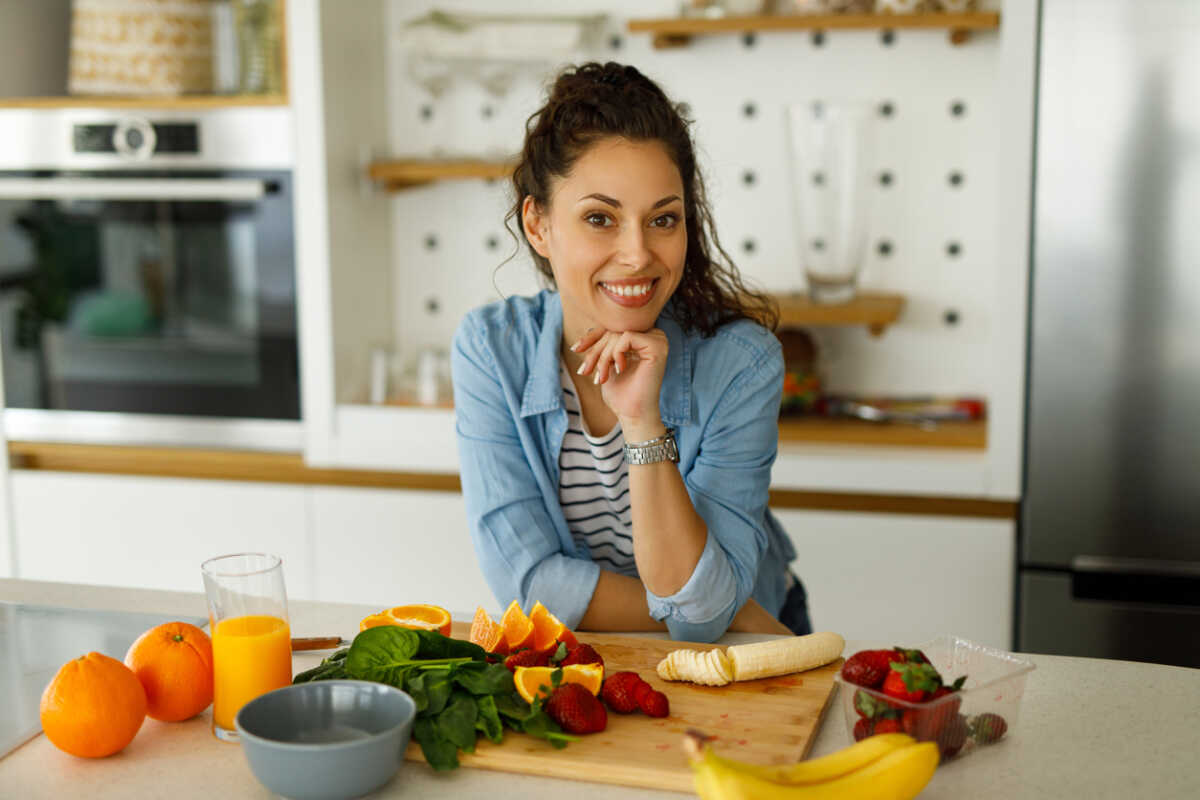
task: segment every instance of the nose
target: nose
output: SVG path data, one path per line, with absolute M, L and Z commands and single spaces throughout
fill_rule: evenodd
M 653 256 L 649 248 L 645 230 L 639 225 L 631 225 L 623 229 L 618 244 L 618 262 L 634 271 L 645 268 L 651 263 Z

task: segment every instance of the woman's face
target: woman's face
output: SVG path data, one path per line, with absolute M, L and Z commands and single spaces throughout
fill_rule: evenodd
M 637 142 L 615 137 L 598 141 L 579 157 L 570 173 L 551 184 L 548 208 L 539 209 L 530 197 L 524 200 L 523 217 L 526 235 L 535 250 L 549 261 L 563 304 L 565 342 L 572 343 L 593 326 L 614 332 L 650 330 L 681 279 L 686 251 L 683 186 L 678 168 L 658 141 Z

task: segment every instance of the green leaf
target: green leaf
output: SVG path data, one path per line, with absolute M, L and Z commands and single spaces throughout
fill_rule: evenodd
M 890 666 L 900 674 L 908 692 L 922 691 L 931 692 L 936 691 L 942 684 L 941 676 L 931 664 L 925 663 L 901 662 L 890 662 Z
M 454 744 L 440 735 L 432 719 L 424 716 L 418 716 L 414 723 L 412 736 L 418 743 L 427 762 L 436 770 L 443 771 L 458 768 L 457 748 Z
M 476 736 L 475 724 L 478 714 L 478 710 L 475 698 L 469 694 L 460 690 L 455 690 L 445 708 L 434 717 L 435 727 L 439 735 L 466 752 L 474 752 Z
M 459 665 L 453 675 L 453 679 L 456 684 L 475 695 L 491 695 L 513 691 L 513 674 L 502 664 L 487 664 L 483 662 L 468 662 Z
M 567 649 L 564 642 L 559 642 L 555 651 L 551 656 L 549 660 L 551 664 L 557 664 L 565 658 L 567 654 Z
M 354 678 L 382 682 L 401 687 L 400 671 L 409 666 L 419 647 L 419 640 L 415 631 L 397 626 L 376 626 L 361 632 L 354 638 L 345 661 L 348 674 Z
M 425 687 L 425 677 L 427 672 L 415 670 L 408 673 L 405 678 L 403 690 L 408 693 L 415 703 L 418 715 L 423 712 L 428 708 L 429 702 L 428 694 Z
M 563 675 L 563 669 L 560 667 L 551 672 L 551 681 L 554 688 L 558 687 L 562 681 Z
M 484 734 L 488 739 L 497 744 L 503 741 L 503 725 L 498 710 L 495 696 L 491 694 L 476 698 L 478 713 L 475 724 L 476 729 Z
M 571 741 L 578 741 L 578 737 L 564 733 L 559 725 L 540 708 L 541 707 L 532 708 L 530 714 L 522 724 L 522 731 L 531 736 L 544 739 L 557 749 L 563 748 Z
M 475 644 L 464 640 L 447 637 L 436 631 L 414 630 L 418 640 L 417 658 L 426 659 L 464 658 L 476 661 L 485 661 L 487 656 L 486 650 Z
M 863 714 L 866 718 L 873 719 L 888 715 L 893 709 L 888 703 L 862 690 L 857 690 L 854 699 L 855 708 Z
M 954 691 L 958 691 L 961 690 L 967 679 L 967 675 L 963 675 L 958 678 L 951 684 L 949 688 Z
M 451 666 L 424 669 L 425 679 L 424 684 L 428 701 L 427 714 L 436 714 L 442 711 L 450 697 L 453 689 L 453 684 L 450 676 Z
M 521 722 L 530 715 L 530 705 L 515 691 L 495 695 L 494 700 L 498 713 L 506 719 Z
M 298 674 L 293 678 L 293 683 L 297 684 L 320 680 L 337 679 L 346 677 L 345 670 L 343 665 L 340 661 L 332 663 L 323 663 L 313 668 Z

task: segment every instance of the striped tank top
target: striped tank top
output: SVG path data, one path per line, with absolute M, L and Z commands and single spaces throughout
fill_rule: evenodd
M 567 426 L 559 459 L 560 473 L 559 489 L 560 501 L 571 535 L 577 544 L 587 549 L 593 559 L 604 569 L 631 576 L 638 575 L 633 553 L 632 524 L 628 477 L 628 465 L 623 456 L 624 439 L 619 423 L 604 436 L 594 436 L 587 430 L 573 383 L 564 365 L 560 369 L 564 405 L 567 411 Z

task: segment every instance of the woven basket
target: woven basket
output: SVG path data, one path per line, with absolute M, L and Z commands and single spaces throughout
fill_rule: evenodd
M 212 46 L 212 5 L 210 0 L 73 0 L 68 90 L 72 94 L 105 95 L 173 95 L 211 92 L 213 87 Z

